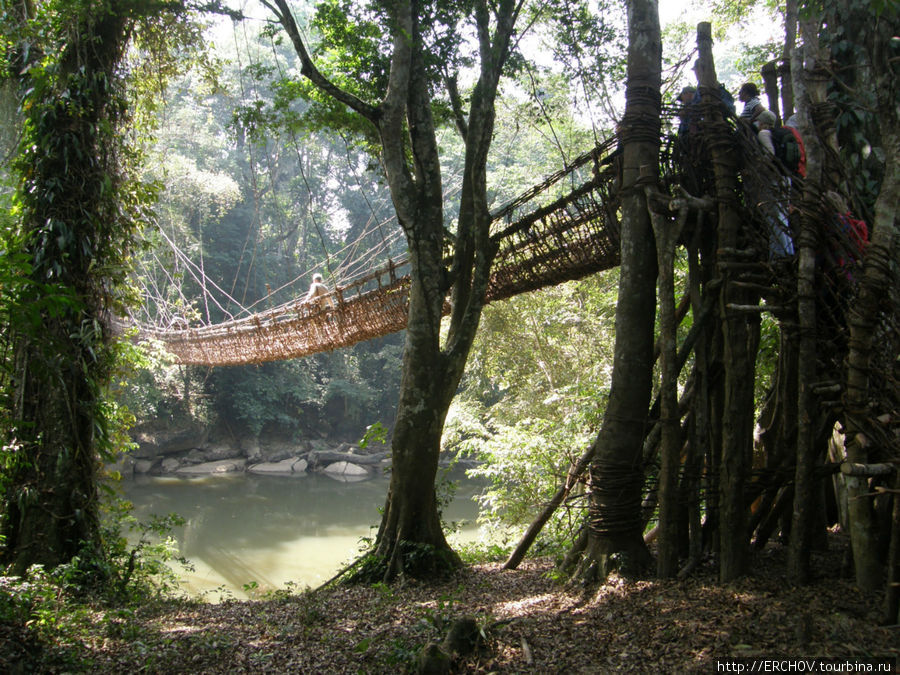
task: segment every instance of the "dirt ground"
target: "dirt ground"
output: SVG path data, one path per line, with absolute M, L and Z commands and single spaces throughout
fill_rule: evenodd
M 818 580 L 807 586 L 791 588 L 784 575 L 785 550 L 776 545 L 752 557 L 749 576 L 729 585 L 718 585 L 712 565 L 701 565 L 690 579 L 679 581 L 627 581 L 615 578 L 593 592 L 565 589 L 553 580 L 551 560 L 529 560 L 516 571 L 502 571 L 500 563 L 471 566 L 441 583 L 352 586 L 294 595 L 280 594 L 258 601 L 229 601 L 219 604 L 177 601 L 148 606 L 121 618 L 97 615 L 97 631 L 82 653 L 86 671 L 109 673 L 409 673 L 424 645 L 441 641 L 453 622 L 465 616 L 474 619 L 480 644 L 473 654 L 453 657 L 452 673 L 643 673 L 732 672 L 716 660 L 734 657 L 764 659 L 843 657 L 845 663 L 856 664 L 868 656 L 900 657 L 900 628 L 879 626 L 882 596 L 860 592 L 841 571 L 842 551 L 813 554 Z

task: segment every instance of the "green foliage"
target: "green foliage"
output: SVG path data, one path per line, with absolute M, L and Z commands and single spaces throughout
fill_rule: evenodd
M 778 353 L 780 346 L 780 329 L 775 319 L 767 314 L 764 314 L 761 319 L 760 334 L 760 341 L 757 356 L 756 371 L 755 405 L 756 413 L 754 418 L 758 419 L 767 395 L 774 383 L 778 360 Z
M 221 369 L 213 373 L 208 382 L 208 390 L 214 398 L 215 409 L 218 417 L 256 436 L 265 428 L 285 432 L 298 431 L 306 410 L 321 411 L 321 390 L 315 381 L 315 363 L 307 360 L 288 363 Z
M 380 422 L 376 422 L 366 427 L 366 431 L 363 437 L 359 442 L 360 449 L 367 449 L 370 443 L 378 443 L 383 445 L 387 442 L 388 436 L 388 429 Z
M 595 103 L 606 98 L 606 93 L 624 78 L 627 29 L 625 15 L 616 3 L 599 3 L 575 2 L 568 0 L 552 0 L 535 4 L 533 11 L 546 22 L 546 32 L 542 36 L 542 47 L 550 51 L 563 77 L 568 79 L 574 104 L 580 108 L 589 110 L 590 102 Z
M 172 534 L 174 528 L 184 526 L 186 520 L 174 513 L 163 516 L 153 515 L 148 522 L 139 522 L 131 513 L 131 504 L 123 500 L 114 499 L 108 507 L 104 524 L 104 540 L 107 552 L 103 563 L 109 568 L 105 576 L 113 581 L 105 590 L 121 600 L 132 603 L 170 596 L 179 589 L 178 578 L 169 563 L 176 562 L 188 570 L 192 569 L 191 563 L 178 553 L 177 542 Z M 126 536 L 123 530 L 131 535 Z
M 82 672 L 91 670 L 91 663 L 84 655 L 89 653 L 86 643 L 96 635 L 98 624 L 104 626 L 103 632 L 111 638 L 139 641 L 141 635 L 133 620 L 134 611 L 141 605 L 167 596 L 177 587 L 177 579 L 166 563 L 181 559 L 175 554 L 174 541 L 170 535 L 171 528 L 183 522 L 175 515 L 154 519 L 148 523 L 138 523 L 131 517 L 129 504 L 115 501 L 107 516 L 105 529 L 106 554 L 96 557 L 87 549 L 84 557 L 76 556 L 70 562 L 48 569 L 35 564 L 22 576 L 0 575 L 0 627 L 6 637 L 16 636 L 14 640 L 0 647 L 0 662 L 18 663 L 29 672 Z M 120 525 L 139 533 L 138 541 L 131 545 L 120 533 Z M 97 584 L 101 576 L 111 583 Z M 98 574 L 97 566 L 104 567 L 104 574 Z
M 451 407 L 443 440 L 445 449 L 480 459 L 478 466 L 469 470 L 470 475 L 488 480 L 489 484 L 480 498 L 480 519 L 497 537 L 527 526 L 558 487 L 571 461 L 583 452 L 601 420 L 612 366 L 613 324 L 617 276 L 616 271 L 515 298 L 486 308 L 461 392 Z M 556 548 L 562 546 L 577 519 L 569 509 L 561 509 L 543 531 L 541 545 Z M 569 505 L 580 505 L 576 497 Z
M 114 401 L 125 406 L 137 421 L 164 420 L 174 423 L 189 421 L 205 421 L 208 417 L 208 402 L 201 396 L 203 385 L 199 369 L 174 364 L 172 356 L 164 349 L 161 343 L 155 340 L 147 340 L 138 344 L 128 343 L 123 344 L 123 363 L 131 364 L 131 368 L 112 379 Z
M 896 63 L 900 55 L 900 46 L 896 37 L 899 26 L 896 3 L 879 6 L 866 0 L 857 0 L 847 3 L 807 3 L 810 11 L 820 13 L 823 26 L 821 37 L 823 44 L 830 49 L 832 59 L 837 65 L 829 92 L 829 101 L 837 107 L 835 124 L 842 160 L 847 178 L 860 199 L 850 206 L 857 215 L 871 223 L 874 204 L 879 192 L 885 168 L 886 156 L 881 137 L 881 125 L 896 124 L 897 73 Z
M 509 556 L 510 550 L 509 546 L 496 541 L 480 542 L 463 543 L 457 547 L 457 551 L 465 564 L 476 564 L 490 562 L 499 562 L 504 560 Z

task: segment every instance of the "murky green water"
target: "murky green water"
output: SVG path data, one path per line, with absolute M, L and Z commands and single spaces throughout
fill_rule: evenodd
M 374 536 L 389 483 L 385 477 L 346 484 L 321 475 L 290 477 L 239 474 L 192 478 L 140 477 L 122 484 L 125 497 L 134 504 L 136 518 L 146 521 L 151 514 L 163 515 L 174 512 L 186 519 L 185 526 L 174 531 L 182 555 L 190 560 L 195 570 L 179 570 L 185 590 L 192 595 L 204 594 L 209 599 L 249 597 L 244 585 L 258 585 L 249 595 L 257 595 L 265 590 L 282 589 L 290 582 L 301 588 L 322 584 L 356 556 L 361 538 Z M 478 511 L 473 497 L 481 488 L 463 477 L 454 500 L 444 511 L 444 521 L 468 521 L 453 538 L 456 542 L 474 540 L 480 535 L 474 521 Z

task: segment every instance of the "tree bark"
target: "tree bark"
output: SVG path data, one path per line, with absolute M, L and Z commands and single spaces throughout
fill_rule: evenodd
M 873 55 L 869 69 L 873 76 L 872 87 L 876 92 L 882 144 L 886 161 L 882 183 L 876 203 L 871 239 L 866 251 L 857 299 L 849 311 L 850 342 L 846 365 L 844 406 L 846 418 L 844 424 L 848 461 L 868 465 L 870 457 L 863 433 L 870 403 L 870 373 L 879 308 L 883 307 L 885 289 L 896 288 L 896 250 L 897 242 L 896 206 L 900 200 L 900 124 L 896 103 L 898 75 L 898 66 L 889 46 L 896 29 L 887 22 L 879 22 L 870 43 Z M 863 478 L 847 476 L 845 482 L 847 486 L 850 529 L 857 585 L 864 589 L 873 589 L 881 585 L 883 568 L 877 550 L 877 534 L 868 482 Z
M 466 156 L 451 269 L 445 269 L 443 193 L 439 153 L 432 111 L 431 83 L 426 72 L 425 18 L 417 3 L 400 1 L 391 4 L 392 53 L 388 88 L 377 107 L 340 90 L 317 70 L 304 45 L 285 0 L 265 1 L 290 35 L 303 67 L 302 71 L 319 89 L 351 107 L 377 127 L 381 143 L 383 164 L 394 206 L 410 247 L 411 281 L 400 395 L 392 441 L 393 471 L 382 520 L 373 549 L 376 573 L 387 581 L 402 573 L 425 575 L 460 564 L 442 533 L 434 483 L 437 471 L 441 436 L 447 411 L 460 381 L 480 317 L 495 249 L 489 238 L 490 215 L 487 203 L 486 161 L 493 134 L 495 98 L 521 4 L 513 0 L 490 3 L 479 0 L 473 5 L 480 64 L 479 78 L 472 93 L 468 118 L 458 125 L 465 141 Z M 442 307 L 450 290 L 451 311 L 446 340 L 441 344 Z M 462 106 L 453 89 L 454 107 L 461 117 Z
M 797 32 L 798 10 L 798 0 L 786 0 L 785 7 L 785 41 L 781 67 L 782 81 L 781 85 L 782 103 L 782 122 L 787 121 L 794 112 L 795 98 L 793 84 L 792 63 L 791 59 L 795 48 Z
M 815 456 L 814 424 L 817 412 L 814 408 L 815 401 L 811 388 L 815 382 L 817 357 L 816 348 L 816 313 L 815 262 L 817 246 L 816 216 L 821 210 L 817 196 L 822 193 L 824 153 L 810 122 L 811 97 L 821 97 L 825 92 L 809 91 L 809 74 L 804 68 L 804 60 L 814 68 L 818 56 L 815 52 L 815 31 L 807 36 L 803 47 L 805 59 L 800 57 L 800 50 L 795 48 L 791 56 L 793 77 L 794 97 L 798 104 L 799 131 L 807 141 L 807 175 L 801 199 L 799 246 L 799 261 L 797 284 L 799 334 L 796 376 L 796 418 L 797 424 L 795 478 L 788 564 L 789 574 L 795 583 L 808 583 L 810 574 L 810 553 L 812 537 L 815 481 L 813 475 Z
M 752 451 L 753 433 L 753 386 L 755 374 L 755 341 L 749 318 L 728 310 L 729 305 L 752 305 L 757 298 L 734 283 L 727 267 L 720 299 L 720 318 L 724 343 L 724 408 L 721 420 L 721 459 L 719 493 L 719 538 L 720 580 L 729 581 L 744 573 L 748 538 L 743 490 Z M 741 226 L 736 159 L 730 140 L 730 126 L 726 124 L 716 106 L 709 103 L 703 125 L 709 141 L 714 167 L 716 195 L 719 204 L 718 241 L 720 250 L 738 250 Z M 698 79 L 704 101 L 717 101 L 718 82 L 712 56 L 711 28 L 707 22 L 698 25 Z
M 641 167 L 659 165 L 661 50 L 658 5 L 654 0 L 628 2 L 629 47 L 625 115 L 620 126 L 620 142 L 623 148 L 621 262 L 612 381 L 603 426 L 595 442 L 596 454 L 590 470 L 589 517 L 590 535 L 583 559 L 574 577 L 585 584 L 605 578 L 617 562 L 624 573 L 640 573 L 651 560 L 641 532 L 641 503 L 643 476 L 641 449 L 650 401 L 654 338 L 656 261 L 651 224 L 645 196 L 639 185 Z
M 658 491 L 659 507 L 659 535 L 657 553 L 657 573 L 660 578 L 674 577 L 678 571 L 680 529 L 679 525 L 678 480 L 682 445 L 677 390 L 677 327 L 675 304 L 674 260 L 676 245 L 687 218 L 688 210 L 685 205 L 673 223 L 657 212 L 651 212 L 651 220 L 656 242 L 658 271 L 660 366 L 660 413 L 661 435 L 660 446 L 661 462 Z M 652 193 L 647 188 L 648 203 Z
M 13 428 L 8 442 L 16 449 L 6 475 L 2 524 L 3 560 L 18 575 L 34 564 L 54 567 L 81 555 L 87 564 L 102 557 L 97 478 L 100 446 L 110 426 L 102 409 L 103 390 L 108 382 L 112 355 L 102 322 L 111 302 L 116 281 L 109 272 L 121 265 L 130 240 L 114 191 L 120 183 L 118 158 L 122 147 L 113 132 L 123 110 L 115 79 L 129 36 L 130 10 L 114 2 L 83 7 L 62 30 L 63 49 L 53 72 L 48 66 L 44 81 L 34 82 L 29 67 L 18 72 L 26 101 L 24 107 L 37 140 L 23 150 L 26 169 L 22 178 L 22 249 L 29 262 L 28 283 L 20 294 L 20 315 L 11 319 L 10 336 L 13 358 Z M 38 57 L 36 45 L 31 45 L 32 58 Z

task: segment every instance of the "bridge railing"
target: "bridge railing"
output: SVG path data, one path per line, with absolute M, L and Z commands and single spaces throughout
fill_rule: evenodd
M 576 159 L 570 166 L 560 171 L 494 213 L 495 233 L 491 236 L 498 246 L 486 299 L 490 302 L 583 276 L 618 264 L 618 227 L 615 202 L 617 174 L 610 167 L 600 173 L 597 158 L 611 146 L 611 140 Z M 289 302 L 248 317 L 204 327 L 175 330 L 144 329 L 140 336 L 160 339 L 181 364 L 229 365 L 289 359 L 344 347 L 406 328 L 411 265 L 407 259 L 390 262 L 346 285 L 338 285 L 329 296 L 335 306 L 325 307 L 299 300 Z M 572 179 L 590 169 L 593 177 L 573 189 L 560 183 L 565 178 Z M 536 208 L 538 197 L 548 198 L 554 191 L 566 194 Z

